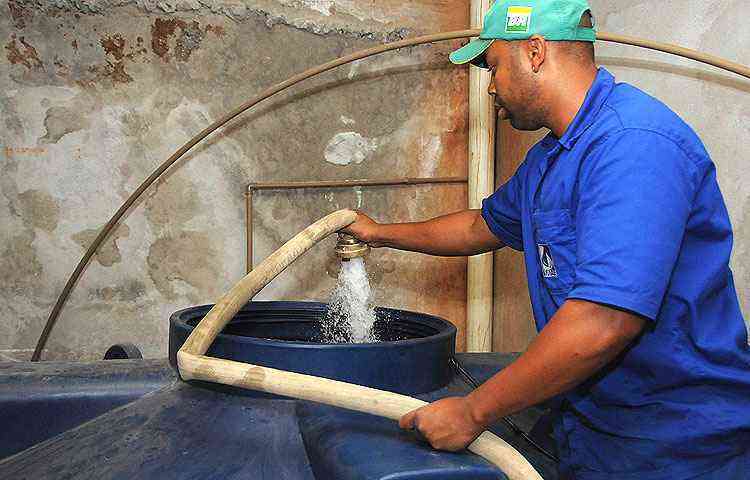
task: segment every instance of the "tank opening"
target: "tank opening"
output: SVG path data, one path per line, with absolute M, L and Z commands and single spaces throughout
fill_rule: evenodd
M 330 344 L 337 343 L 352 343 L 348 341 L 331 342 L 326 340 L 327 337 L 323 321 L 326 313 L 323 309 L 312 312 L 291 312 L 287 311 L 282 313 L 241 311 L 235 317 L 223 330 L 221 334 L 281 341 Z M 373 329 L 378 342 L 389 342 L 425 338 L 441 333 L 438 329 L 432 326 L 410 320 L 406 318 L 398 318 L 395 314 L 384 309 L 376 308 L 376 319 Z M 195 327 L 204 315 L 200 315 L 186 320 L 188 325 Z

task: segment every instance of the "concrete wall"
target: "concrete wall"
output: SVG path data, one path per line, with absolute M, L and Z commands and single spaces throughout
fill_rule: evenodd
M 599 42 L 597 48 L 598 63 L 611 71 L 619 81 L 631 83 L 653 95 L 671 107 L 698 132 L 717 166 L 718 178 L 734 227 L 735 245 L 731 264 L 739 297 L 746 320 L 750 321 L 750 163 L 750 80 L 687 60 L 638 48 Z M 750 66 L 750 27 L 745 20 L 746 1 L 704 0 L 637 1 L 607 0 L 589 0 L 601 30 L 677 44 L 723 57 Z M 496 254 L 495 322 L 493 344 L 496 351 L 522 351 L 535 336 L 521 254 L 504 250 Z M 522 153 L 540 137 L 538 132 L 520 133 L 504 122 L 498 126 L 497 182 L 499 187 L 513 173 L 524 157 Z
M 196 132 L 265 87 L 306 68 L 380 42 L 425 33 L 467 27 L 468 1 L 260 0 L 241 2 L 66 0 L 39 2 L 9 0 L 0 7 L 0 119 L 0 359 L 27 359 L 55 299 L 88 244 L 124 198 L 164 159 Z M 151 357 L 165 355 L 166 317 L 177 308 L 212 301 L 244 274 L 244 191 L 247 183 L 260 181 L 465 175 L 466 156 L 466 70 L 447 67 L 444 56 L 456 42 L 388 54 L 332 72 L 266 104 L 190 154 L 136 206 L 85 273 L 54 330 L 45 358 L 98 358 L 110 343 L 135 342 Z M 750 195 L 748 184 L 750 81 L 666 55 L 601 43 L 598 48 L 600 62 L 619 77 L 659 97 L 696 128 L 714 158 L 735 229 L 736 243 L 732 266 L 746 317 L 750 317 Z M 465 208 L 464 186 L 260 193 L 255 199 L 256 263 L 310 222 L 335 208 L 359 206 L 382 220 L 410 220 Z M 674 42 L 750 64 L 750 35 L 740 0 L 590 1 L 603 30 Z M 461 327 L 464 321 L 465 262 L 378 250 L 369 261 L 381 304 L 442 314 Z M 326 299 L 337 270 L 329 240 L 260 293 L 263 299 Z M 504 323 L 494 346 L 510 343 L 516 351 L 528 336 L 528 318 L 521 318 L 518 333 Z M 513 318 L 529 310 L 509 305 Z M 499 273 L 496 286 L 507 285 Z
M 261 90 L 307 68 L 381 42 L 426 33 L 465 28 L 468 22 L 467 0 L 373 1 L 366 0 L 144 1 L 101 0 L 32 2 L 9 0 L 0 7 L 0 37 L 4 46 L 0 62 L 0 169 L 0 359 L 28 359 L 48 313 L 73 268 L 102 225 L 149 173 L 195 133 Z M 264 181 L 449 176 L 466 175 L 466 70 L 449 67 L 445 54 L 459 42 L 444 42 L 362 61 L 301 85 L 247 115 L 188 154 L 135 206 L 87 269 L 62 314 L 48 344 L 45 359 L 95 359 L 114 342 L 134 342 L 150 357 L 165 356 L 168 315 L 177 309 L 213 301 L 245 274 L 244 193 L 247 183 Z M 255 200 L 255 259 L 256 264 L 306 225 L 337 208 L 359 207 L 386 221 L 417 219 L 466 208 L 465 185 L 258 193 Z M 436 259 L 414 254 L 378 251 L 368 260 L 380 304 L 440 314 L 462 327 L 465 320 L 465 259 Z M 261 299 L 326 299 L 335 282 L 336 268 L 330 239 L 261 292 Z
M 736 286 L 746 319 L 750 321 L 750 162 L 750 80 L 690 61 L 659 53 L 629 47 L 600 43 L 597 52 L 600 63 L 614 73 L 619 80 L 634 84 L 666 103 L 697 131 L 717 166 L 719 184 L 723 192 L 734 228 L 735 242 L 732 263 Z M 677 44 L 723 57 L 750 66 L 750 27 L 746 20 L 747 2 L 742 0 L 700 0 L 638 1 L 590 0 L 601 30 L 643 37 Z

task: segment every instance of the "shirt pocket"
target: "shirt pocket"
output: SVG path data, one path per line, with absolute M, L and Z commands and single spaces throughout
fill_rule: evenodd
M 537 249 L 536 255 L 539 272 L 542 282 L 554 297 L 557 303 L 561 303 L 572 287 L 575 277 L 576 232 L 574 223 L 568 209 L 557 209 L 545 211 L 538 211 L 532 214 L 535 241 Z

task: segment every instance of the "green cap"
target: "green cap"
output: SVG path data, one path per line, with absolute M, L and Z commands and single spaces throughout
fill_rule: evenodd
M 496 0 L 485 16 L 483 28 L 479 38 L 452 53 L 449 60 L 456 64 L 470 63 L 483 68 L 487 68 L 483 54 L 496 39 L 511 41 L 528 39 L 533 35 L 539 35 L 550 41 L 579 41 L 596 42 L 596 29 L 579 26 L 583 13 L 591 10 L 587 0 Z

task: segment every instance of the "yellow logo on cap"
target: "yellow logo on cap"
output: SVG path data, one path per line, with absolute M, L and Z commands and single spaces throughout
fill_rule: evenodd
M 506 33 L 528 33 L 530 26 L 530 20 L 532 11 L 532 7 L 512 6 L 508 8 L 507 14 L 506 29 L 505 28 Z

